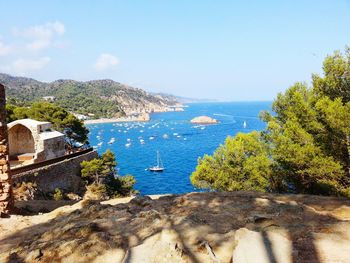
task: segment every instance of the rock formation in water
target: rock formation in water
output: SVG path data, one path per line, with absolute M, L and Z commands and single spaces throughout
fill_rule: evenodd
M 219 122 L 217 120 L 207 116 L 198 116 L 200 117 L 196 117 L 191 120 L 191 123 L 198 124 L 215 124 Z

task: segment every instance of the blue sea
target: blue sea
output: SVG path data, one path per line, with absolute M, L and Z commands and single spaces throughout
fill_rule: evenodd
M 137 181 L 135 187 L 142 195 L 153 194 L 165 194 L 170 193 L 177 194 L 198 191 L 190 182 L 190 175 L 195 170 L 198 158 L 206 154 L 212 154 L 216 148 L 223 144 L 227 136 L 232 136 L 239 132 L 249 132 L 253 130 L 261 130 L 265 128 L 265 124 L 258 117 L 260 110 L 271 110 L 271 102 L 234 102 L 230 103 L 200 103 L 188 104 L 184 112 L 175 112 L 157 113 L 151 114 L 151 122 L 139 123 L 135 122 L 125 123 L 92 124 L 88 125 L 90 131 L 89 138 L 91 145 L 97 147 L 97 151 L 101 154 L 107 149 L 113 150 L 117 158 L 119 174 L 124 175 L 129 174 L 134 175 Z M 189 123 L 191 119 L 202 115 L 206 115 L 219 120 L 220 124 L 210 125 L 198 125 Z M 161 173 L 149 172 L 147 168 L 156 164 L 156 151 L 159 151 L 165 170 Z

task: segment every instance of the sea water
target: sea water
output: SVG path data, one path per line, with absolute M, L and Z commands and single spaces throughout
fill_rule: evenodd
M 190 175 L 195 170 L 198 158 L 206 154 L 212 154 L 216 148 L 223 144 L 227 136 L 233 136 L 239 132 L 249 132 L 255 130 L 263 130 L 266 124 L 259 119 L 259 112 L 271 109 L 271 102 L 237 102 L 233 103 L 204 103 L 188 104 L 184 112 L 175 112 L 157 113 L 151 114 L 151 122 L 109 123 L 87 125 L 90 131 L 89 138 L 90 143 L 101 154 L 108 148 L 115 153 L 118 164 L 118 171 L 120 175 L 132 174 L 138 180 L 134 188 L 142 194 L 165 194 L 170 193 L 177 194 L 198 191 L 190 182 Z M 221 123 L 210 125 L 200 125 L 190 123 L 191 118 L 204 115 L 217 119 Z M 165 168 L 162 173 L 151 172 L 146 169 L 157 164 L 156 155 L 158 150 Z

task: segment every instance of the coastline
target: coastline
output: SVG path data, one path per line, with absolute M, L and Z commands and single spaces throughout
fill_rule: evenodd
M 142 113 L 135 115 L 131 115 L 118 118 L 107 118 L 93 119 L 83 120 L 84 124 L 97 124 L 106 123 L 127 122 L 147 122 L 151 120 L 150 113 Z M 152 113 L 169 112 L 180 112 L 184 111 L 184 107 L 188 107 L 189 106 L 181 105 L 182 106 L 178 105 L 177 106 L 173 108 L 169 107 L 164 110 L 157 110 Z
M 147 117 L 143 115 L 141 116 L 134 116 L 115 118 L 104 118 L 88 120 L 84 120 L 84 124 L 96 124 L 107 123 L 126 122 L 146 122 L 150 121 L 150 117 L 148 113 L 147 116 Z

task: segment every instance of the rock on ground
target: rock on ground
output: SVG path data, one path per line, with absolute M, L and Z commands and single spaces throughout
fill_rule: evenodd
M 46 214 L 30 216 L 14 216 L 0 220 L 0 262 L 148 262 L 262 262 L 350 262 L 350 199 L 299 195 L 278 195 L 249 192 L 235 192 L 233 193 L 192 193 L 184 195 L 163 196 L 153 200 L 147 197 L 139 197 L 130 202 L 130 198 L 116 199 L 101 203 L 96 201 L 82 201 L 72 205 L 61 207 Z

